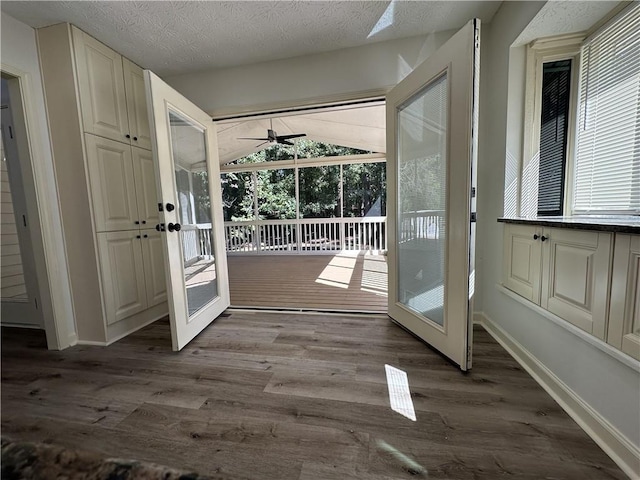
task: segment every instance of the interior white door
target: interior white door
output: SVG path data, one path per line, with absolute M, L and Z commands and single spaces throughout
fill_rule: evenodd
M 179 351 L 225 310 L 230 305 L 227 265 L 224 239 L 222 202 L 216 132 L 211 117 L 170 87 L 150 71 L 145 71 L 145 83 L 157 170 L 156 174 L 163 218 L 158 226 L 164 238 L 167 286 L 173 349 Z M 195 177 L 199 186 L 195 191 L 193 186 Z
M 471 367 L 471 301 L 473 292 L 475 215 L 475 176 L 479 66 L 479 20 L 472 20 L 395 87 L 387 96 L 387 138 L 389 261 L 389 314 L 394 320 L 448 357 L 465 371 Z

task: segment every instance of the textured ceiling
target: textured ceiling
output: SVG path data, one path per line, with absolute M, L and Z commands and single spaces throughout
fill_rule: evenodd
M 357 46 L 374 42 L 459 28 L 474 16 L 489 22 L 501 2 L 477 1 L 231 1 L 224 2 L 162 1 L 4 1 L 0 2 L 2 11 L 35 28 L 62 22 L 72 23 L 137 63 L 163 76 L 253 63 Z

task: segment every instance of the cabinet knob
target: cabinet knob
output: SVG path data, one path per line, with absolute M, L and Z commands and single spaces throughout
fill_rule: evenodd
M 142 237 L 139 235 L 137 235 L 136 238 L 139 239 Z
M 148 238 L 148 235 L 146 234 L 143 235 L 144 238 Z
M 542 237 L 541 235 L 541 241 L 543 242 L 549 239 L 550 238 L 543 235 Z
M 133 139 L 135 141 L 139 140 L 138 139 L 137 136 L 134 136 Z
M 143 219 L 142 224 L 146 224 L 146 220 L 144 220 Z
M 538 234 L 534 234 L 533 237 L 534 240 L 536 240 L 540 237 L 539 236 Z
M 125 136 L 128 140 L 129 139 L 131 138 L 130 134 L 126 134 Z
M 140 223 L 140 221 L 136 220 L 134 223 L 137 225 L 141 224 Z

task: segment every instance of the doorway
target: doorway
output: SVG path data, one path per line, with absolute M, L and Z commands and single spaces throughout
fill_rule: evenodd
M 35 196 L 29 182 L 30 170 L 29 166 L 30 162 L 25 126 L 21 119 L 22 98 L 19 91 L 16 78 L 3 74 L 1 80 L 1 134 L 0 139 L 1 197 L 1 282 L 1 308 L 0 321 L 2 325 L 44 329 L 42 304 L 36 265 L 36 254 L 33 247 L 33 232 L 31 222 L 37 222 L 37 216 L 30 215 L 30 204 L 35 207 Z
M 387 274 L 385 253 L 387 249 L 386 202 L 385 104 L 383 99 L 372 99 L 358 102 L 226 119 L 217 121 L 226 240 L 232 307 L 317 311 L 387 313 Z

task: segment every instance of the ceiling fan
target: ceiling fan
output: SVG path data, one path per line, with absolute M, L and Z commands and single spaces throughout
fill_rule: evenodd
M 260 140 L 264 142 L 256 146 L 256 148 L 268 143 L 274 143 L 293 146 L 295 144 L 288 140 L 292 139 L 307 136 L 303 133 L 299 134 L 281 135 L 277 135 L 277 131 L 273 130 L 273 126 L 272 119 L 270 119 L 270 126 L 272 127 L 267 130 L 267 138 L 244 137 L 240 137 L 237 139 L 256 140 Z

